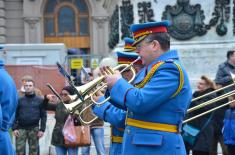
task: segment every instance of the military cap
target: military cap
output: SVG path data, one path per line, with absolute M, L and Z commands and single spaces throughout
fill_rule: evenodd
M 151 22 L 140 24 L 133 24 L 130 29 L 133 33 L 133 37 L 135 41 L 134 40 L 133 46 L 134 46 L 141 41 L 150 34 L 157 33 L 167 32 L 167 27 L 170 26 L 170 21 L 169 21 L 165 20 L 167 21 L 155 22 Z
M 136 50 L 137 49 L 133 46 L 132 45 L 134 42 L 135 41 L 131 38 L 125 37 L 124 40 L 125 43 L 124 47 L 124 51 L 127 52 L 131 52 Z
M 124 38 L 125 45 L 124 46 L 124 50 L 123 52 L 119 51 L 117 53 L 118 60 L 118 64 L 129 64 L 134 61 L 134 60 L 138 58 L 139 55 L 135 52 L 133 51 L 135 51 L 135 47 L 132 46 L 132 45 L 134 42 L 134 40 L 130 38 L 126 38 L 128 37 Z M 135 63 L 136 64 L 142 64 L 142 61 L 140 60 Z

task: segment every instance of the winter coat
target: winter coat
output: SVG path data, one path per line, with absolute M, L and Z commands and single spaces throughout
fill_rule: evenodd
M 195 144 L 192 148 L 192 150 L 200 151 L 209 152 L 211 147 L 213 135 L 214 134 L 213 123 L 213 113 L 209 113 L 194 120 L 188 123 L 189 124 L 194 127 L 200 130 L 201 130 L 208 119 L 211 119 L 207 126 L 202 130 L 198 136 Z M 206 106 L 193 112 L 189 113 L 188 117 L 197 116 L 195 115 L 201 114 L 201 113 L 211 109 L 217 105 L 214 104 L 210 104 L 212 105 Z M 214 94 L 208 96 L 195 101 L 191 103 L 190 108 L 198 105 L 216 97 L 216 95 Z M 202 92 L 197 92 L 197 91 L 193 93 L 193 98 L 195 98 L 201 96 L 210 92 L 214 90 L 215 89 L 210 88 Z
M 67 109 L 66 108 L 63 103 L 59 103 L 55 104 L 51 103 L 48 103 L 48 99 L 46 97 L 44 100 L 44 106 L 47 110 L 51 110 L 55 111 L 55 118 L 56 122 L 52 133 L 52 137 L 51 144 L 55 146 L 65 146 L 64 141 L 64 137 L 62 133 L 63 128 L 66 120 L 69 115 L 69 113 Z M 75 120 L 75 125 L 77 126 L 81 125 L 79 121 L 76 118 Z
M 40 123 L 40 130 L 44 132 L 46 127 L 46 125 L 47 115 L 45 110 L 43 107 L 43 98 L 34 94 L 29 94 L 31 95 L 25 94 L 24 96 L 19 98 L 18 104 L 16 112 L 15 122 L 14 123 L 13 130 L 18 129 L 32 129 L 35 127 L 39 127 L 39 121 Z
M 219 65 L 218 69 L 216 74 L 215 83 L 223 86 L 223 87 L 232 83 L 233 83 L 233 81 L 230 73 L 234 73 L 235 75 L 235 66 L 231 64 L 227 61 Z M 215 111 L 214 118 L 214 124 L 215 134 L 217 135 L 221 135 L 221 132 L 223 125 L 224 114 L 225 112 L 228 108 L 228 106 L 221 108 Z M 222 95 L 222 94 L 226 93 L 235 89 L 235 87 L 234 86 L 227 89 L 223 90 L 225 91 L 218 92 L 218 95 Z M 228 99 L 226 99 L 219 101 L 218 104 L 221 105 L 228 102 Z

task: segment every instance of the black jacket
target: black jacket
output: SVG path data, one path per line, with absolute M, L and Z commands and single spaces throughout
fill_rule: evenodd
M 235 66 L 228 63 L 228 61 L 224 62 L 225 63 L 220 64 L 216 74 L 215 83 L 218 84 L 222 85 L 223 87 L 232 83 L 233 83 L 232 76 L 231 78 L 230 72 L 233 73 L 235 73 Z M 224 114 L 225 112 L 228 108 L 228 106 L 221 108 L 215 111 L 214 122 L 214 127 L 216 136 L 217 135 L 221 135 L 221 132 L 223 125 Z M 233 90 L 235 90 L 235 88 L 234 86 L 227 89 L 226 89 L 223 91 L 218 92 L 218 96 L 223 95 L 225 93 L 229 92 Z M 228 99 L 223 99 L 218 102 L 218 105 L 221 105 L 228 102 Z
M 235 66 L 231 64 L 230 65 L 227 61 L 219 65 L 219 67 L 216 74 L 215 83 L 218 84 L 222 85 L 223 86 L 229 85 L 229 84 L 233 83 L 233 82 L 230 72 L 234 74 L 235 74 Z M 232 88 L 225 90 L 227 91 L 225 92 L 230 91 L 235 89 L 235 87 L 233 87 Z
M 18 129 L 31 129 L 39 126 L 39 122 L 40 122 L 40 126 L 39 130 L 44 132 L 46 127 L 46 125 L 47 115 L 45 110 L 43 107 L 43 98 L 35 95 L 36 94 L 27 95 L 27 94 L 24 96 L 19 98 L 18 104 L 16 112 L 15 121 L 13 126 L 13 130 Z

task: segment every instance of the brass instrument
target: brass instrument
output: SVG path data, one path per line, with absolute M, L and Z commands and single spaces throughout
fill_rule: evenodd
M 108 71 L 104 73 L 107 74 L 101 76 L 91 81 L 84 85 L 77 87 L 75 87 L 79 96 L 80 96 L 79 98 L 76 96 L 70 96 L 73 101 L 72 103 L 68 104 L 64 104 L 65 108 L 71 112 L 75 111 L 76 109 L 80 107 L 86 103 L 86 101 L 90 100 L 93 102 L 87 106 L 80 111 L 79 114 L 80 121 L 84 124 L 89 124 L 94 121 L 97 117 L 89 121 L 84 121 L 81 116 L 83 112 L 93 105 L 93 104 L 100 105 L 101 105 L 111 99 L 110 98 L 110 97 L 107 98 L 103 101 L 99 103 L 95 101 L 94 101 L 93 97 L 96 93 L 102 89 L 103 89 L 108 86 L 107 85 L 104 81 L 106 75 L 108 75 L 114 74 L 114 71 L 124 67 L 120 72 L 121 73 L 129 69 L 131 70 L 133 74 L 132 78 L 127 82 L 131 83 L 134 79 L 136 75 L 134 68 L 132 67 L 134 63 L 135 63 L 141 58 L 139 57 L 130 64 L 122 64 L 117 66 L 113 68 L 108 68 Z
M 193 107 L 187 110 L 187 114 L 194 111 L 204 107 L 210 105 L 214 103 L 216 103 L 216 102 L 229 97 L 230 96 L 235 95 L 235 90 L 234 90 L 232 91 L 231 91 L 227 93 L 210 100 Z M 185 123 L 189 122 L 193 120 L 209 113 L 226 106 L 235 101 L 231 101 L 229 102 L 228 102 L 217 107 L 211 109 L 207 111 L 190 118 L 183 121 L 183 123 Z M 216 90 L 211 92 L 198 97 L 193 99 L 192 102 L 207 96 L 220 91 L 223 90 L 224 90 L 233 86 L 235 86 L 235 74 L 234 74 L 230 72 L 232 79 L 233 79 L 233 83 L 231 84 Z
M 226 106 L 235 101 L 233 100 L 234 101 L 230 101 L 217 107 L 211 109 L 207 111 L 202 113 L 190 118 L 183 121 L 183 125 L 185 123 L 187 123 L 195 119 L 205 115 L 216 110 Z

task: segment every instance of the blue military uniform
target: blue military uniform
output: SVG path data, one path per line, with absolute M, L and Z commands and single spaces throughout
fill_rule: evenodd
M 128 109 L 126 124 L 123 140 L 123 155 L 143 155 L 147 154 L 152 155 L 160 154 L 169 155 L 185 155 L 186 153 L 183 140 L 179 132 L 180 132 L 181 124 L 191 100 L 192 94 L 187 74 L 179 61 L 177 51 L 171 50 L 166 52 L 146 66 L 143 69 L 136 77 L 135 82 L 134 80 L 135 87 L 127 82 L 122 78 L 117 81 L 110 90 L 111 99 L 120 106 Z M 140 34 L 134 32 L 134 37 L 137 43 L 141 41 L 138 37 L 145 38 L 149 33 L 159 31 L 150 26 L 156 27 L 160 26 L 165 31 L 164 26 L 165 28 L 168 24 L 164 22 L 162 23 L 141 24 L 134 26 L 134 31 L 142 30 Z M 136 39 L 135 35 L 139 35 Z M 144 30 L 145 27 L 148 32 Z
M 8 131 L 9 129 L 12 125 L 15 117 L 15 113 L 17 105 L 18 96 L 17 95 L 17 90 L 15 84 L 13 80 L 9 75 L 4 68 L 3 60 L 2 62 L 0 59 L 0 155 L 11 155 L 15 154 L 15 151 L 13 149 Z
M 111 124 L 111 144 L 109 152 L 110 155 L 121 155 L 122 153 L 122 142 L 124 131 L 125 125 L 126 111 L 122 109 L 120 109 L 114 106 L 109 102 L 105 102 L 102 106 L 97 106 L 93 107 L 93 110 L 96 115 L 101 119 Z M 117 52 L 118 62 L 120 64 L 129 64 L 136 59 L 137 59 L 138 55 L 139 54 L 132 52 L 136 49 L 132 45 L 134 41 L 133 39 L 129 38 L 124 38 L 125 45 L 124 47 L 124 51 L 122 52 Z M 140 65 L 142 61 L 137 61 L 136 64 Z M 99 99 L 99 102 L 103 101 L 104 97 Z
M 112 125 L 111 128 L 111 143 L 110 147 L 109 152 L 110 155 L 121 155 L 122 153 L 122 138 L 124 133 L 125 123 L 126 111 L 125 111 L 114 106 L 109 102 L 107 102 L 102 105 L 103 106 L 97 106 L 93 107 L 93 111 L 98 117 L 106 122 L 108 122 Z M 99 99 L 99 103 L 100 102 L 104 100 L 104 97 L 103 97 Z

